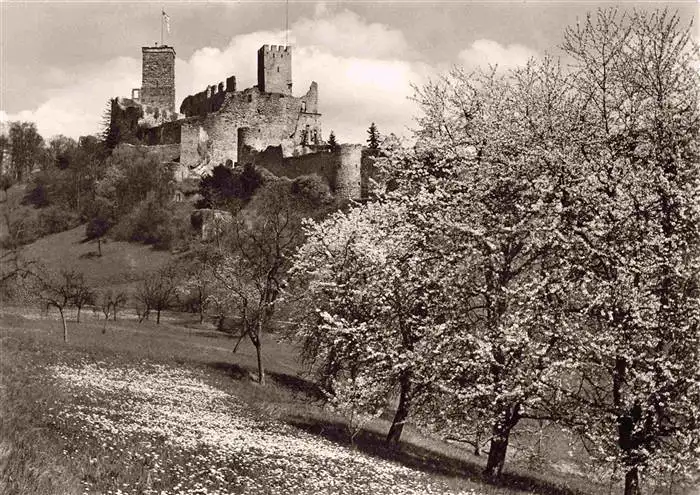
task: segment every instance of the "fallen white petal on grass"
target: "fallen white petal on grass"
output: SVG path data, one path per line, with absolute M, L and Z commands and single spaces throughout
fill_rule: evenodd
M 63 365 L 54 367 L 51 374 L 78 400 L 55 414 L 60 421 L 82 427 L 82 431 L 103 443 L 103 451 L 125 454 L 136 461 L 148 461 L 153 473 L 148 488 L 123 486 L 107 492 L 115 494 L 170 494 L 193 493 L 212 495 L 235 494 L 398 494 L 403 495 L 457 493 L 479 495 L 475 490 L 459 491 L 426 473 L 389 461 L 369 456 L 273 420 L 260 418 L 248 407 L 234 397 L 197 379 L 195 373 L 186 369 L 160 365 L 137 367 L 116 367 L 101 363 L 88 363 L 79 367 Z M 180 463 L 158 458 L 154 445 L 166 445 Z M 175 479 L 177 483 L 160 482 Z

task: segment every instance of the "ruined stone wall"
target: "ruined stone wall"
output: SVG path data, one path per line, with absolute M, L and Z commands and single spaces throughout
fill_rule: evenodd
M 166 122 L 159 126 L 150 128 L 146 127 L 140 127 L 137 135 L 141 143 L 148 145 L 166 145 L 179 144 L 181 141 L 181 132 L 182 120 L 177 120 L 170 122 Z
M 181 127 L 180 156 L 180 161 L 185 167 L 192 168 L 204 163 L 208 163 L 208 152 L 209 140 L 208 135 L 201 126 L 201 118 L 191 118 L 184 120 Z
M 209 86 L 203 91 L 194 95 L 187 96 L 183 101 L 180 108 L 180 113 L 184 114 L 188 117 L 193 116 L 202 116 L 219 110 L 223 104 L 230 85 L 229 85 L 225 91 L 223 83 Z M 235 77 L 233 76 L 226 81 L 234 80 L 232 86 L 235 90 Z
M 141 106 L 130 99 L 115 98 L 111 100 L 110 113 L 110 126 L 116 129 L 118 141 L 122 143 L 138 144 L 139 140 L 137 136 L 138 132 L 138 122 L 142 114 Z
M 361 185 L 362 179 L 361 175 L 362 145 L 356 144 L 342 144 L 334 154 L 338 156 L 338 166 L 335 190 L 337 196 L 347 199 L 358 199 L 362 197 Z
M 241 92 L 224 92 L 224 100 L 219 110 L 202 116 L 189 118 L 183 127 L 181 160 L 192 168 L 202 166 L 210 168 L 229 159 L 236 162 L 238 155 L 238 128 L 248 127 L 255 135 L 259 143 L 256 147 L 260 152 L 269 146 L 281 145 L 286 154 L 292 154 L 294 147 L 302 143 L 304 136 L 312 143 L 312 138 L 321 139 L 320 114 L 302 110 L 316 105 L 317 91 L 314 83 L 307 94 L 301 98 L 275 93 L 263 93 L 256 86 Z M 202 135 L 206 135 L 207 145 L 201 142 Z M 206 154 L 202 153 L 203 149 L 209 150 Z M 193 105 L 189 110 L 196 111 Z
M 239 147 L 239 162 L 253 164 L 257 167 L 264 168 L 278 177 L 286 177 L 292 179 L 304 175 L 317 174 L 326 180 L 330 188 L 339 198 L 348 199 L 359 199 L 361 195 L 361 171 L 362 145 L 341 145 L 336 152 L 325 151 L 319 151 L 298 156 L 284 156 L 282 146 L 271 146 L 260 152 L 247 145 L 252 140 L 246 132 Z
M 155 47 L 142 47 L 142 85 L 140 93 L 140 102 L 145 105 L 153 106 L 175 112 L 175 51 L 172 47 L 164 46 L 157 46 Z
M 150 106 L 145 106 L 138 102 L 127 98 L 117 98 L 112 101 L 110 112 L 111 125 L 116 127 L 120 143 L 156 145 L 180 143 L 180 131 L 181 121 L 178 114 Z
M 265 45 L 258 50 L 258 87 L 262 92 L 273 93 L 279 93 L 287 95 L 292 95 L 292 50 L 290 46 Z

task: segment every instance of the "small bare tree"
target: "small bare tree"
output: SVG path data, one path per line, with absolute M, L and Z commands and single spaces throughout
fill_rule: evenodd
M 95 304 L 95 293 L 90 287 L 86 285 L 81 275 L 77 280 L 74 288 L 72 304 L 77 308 L 76 322 L 80 324 L 80 319 L 81 309 L 86 305 Z
M 100 299 L 100 308 L 106 320 L 108 320 L 111 313 L 112 307 L 112 303 L 113 293 L 112 289 L 108 289 L 102 293 Z
M 128 300 L 128 296 L 125 292 L 121 291 L 117 292 L 113 295 L 112 302 L 112 307 L 113 321 L 117 321 L 117 317 L 118 309 L 126 304 Z
M 284 279 L 289 268 L 291 253 L 301 240 L 300 217 L 297 206 L 290 195 L 281 189 L 269 188 L 258 198 L 257 216 L 237 220 L 231 226 L 226 244 L 229 249 L 222 253 L 222 258 L 215 268 L 215 276 L 228 293 L 229 307 L 233 307 L 241 322 L 242 333 L 250 339 L 256 350 L 258 370 L 258 383 L 265 384 L 265 376 L 262 358 L 262 333 L 271 321 Z
M 156 311 L 157 318 L 156 323 L 160 323 L 161 312 L 172 307 L 175 301 L 177 284 L 177 275 L 173 266 L 167 266 L 158 271 L 155 276 L 149 277 L 143 281 L 142 285 L 137 292 L 136 297 L 138 304 L 142 308 L 138 310 L 139 322 L 148 319 L 151 310 Z
M 219 255 L 207 248 L 199 248 L 194 251 L 192 261 L 177 286 L 177 293 L 191 301 L 191 306 L 198 312 L 200 325 L 204 321 L 205 311 L 212 301 L 211 295 L 216 281 L 213 271 L 213 267 L 217 262 Z
M 118 308 L 124 305 L 128 299 L 126 294 L 123 291 L 117 292 L 110 288 L 103 292 L 100 299 L 100 308 L 107 321 L 111 314 L 115 322 L 116 320 Z
M 41 286 L 41 299 L 46 306 L 47 311 L 52 306 L 58 309 L 61 318 L 63 329 L 63 337 L 64 343 L 68 341 L 67 325 L 64 310 L 75 302 L 75 294 L 79 287 L 84 286 L 83 275 L 73 270 L 62 270 L 58 274 L 50 273 L 40 278 Z

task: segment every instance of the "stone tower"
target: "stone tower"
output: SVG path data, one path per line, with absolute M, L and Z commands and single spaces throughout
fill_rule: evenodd
M 155 46 L 153 47 L 142 47 L 142 85 L 140 93 L 140 100 L 141 104 L 175 112 L 175 51 L 173 47 L 165 46 Z
M 260 91 L 268 93 L 279 93 L 287 95 L 292 95 L 292 50 L 291 46 L 265 45 L 258 50 L 258 87 Z

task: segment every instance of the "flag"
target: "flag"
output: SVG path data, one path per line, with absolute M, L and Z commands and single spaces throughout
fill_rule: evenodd
M 163 10 L 162 11 L 162 19 L 165 25 L 167 32 L 170 33 L 170 18 L 167 13 Z

